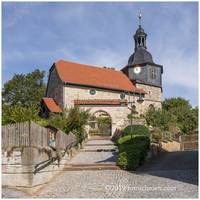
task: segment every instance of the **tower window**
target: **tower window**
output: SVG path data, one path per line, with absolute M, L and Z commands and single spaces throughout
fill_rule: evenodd
M 156 69 L 155 68 L 151 68 L 150 71 L 150 78 L 154 80 L 155 78 L 156 80 Z
M 141 38 L 138 38 L 138 41 L 140 47 L 141 45 Z

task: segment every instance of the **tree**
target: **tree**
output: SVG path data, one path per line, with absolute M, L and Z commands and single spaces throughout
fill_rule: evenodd
M 39 105 L 40 102 L 42 97 L 44 96 L 46 87 L 44 81 L 45 72 L 37 69 L 36 70 L 26 75 L 24 74 L 15 74 L 12 79 L 5 83 L 3 88 L 2 91 L 2 100 L 3 106 L 7 105 L 12 106 L 17 106 L 28 107 L 36 105 Z
M 191 109 L 192 107 L 189 102 L 190 101 L 183 99 L 185 98 L 178 97 L 176 98 L 167 98 L 162 102 L 162 106 L 163 110 L 170 111 L 174 113 L 176 108 L 186 108 Z
M 150 109 L 146 114 L 145 117 L 148 124 L 154 127 L 158 127 L 163 131 L 171 131 L 174 133 L 181 132 L 184 134 L 190 134 L 192 130 L 198 128 L 198 108 L 192 108 L 192 107 L 188 101 L 182 98 L 178 97 L 179 98 L 173 98 L 165 99 L 162 104 L 162 110 L 154 110 Z
M 198 127 L 198 108 L 192 108 L 188 100 L 186 100 L 180 97 L 176 98 L 164 99 L 166 100 L 162 102 L 163 110 L 165 110 L 169 112 L 169 114 L 176 117 L 176 121 L 179 127 L 183 133 L 187 133 L 187 134 L 193 130 Z
M 74 107 L 64 111 L 62 114 L 57 114 L 51 113 L 49 119 L 47 119 L 48 123 L 48 125 L 50 125 L 65 132 L 65 133 L 69 133 L 71 131 L 76 135 L 80 143 L 84 139 L 85 135 L 85 131 L 84 127 L 87 123 L 90 116 L 89 111 L 90 110 L 86 110 L 86 111 L 80 109 L 80 108 L 76 106 Z
M 3 106 L 2 119 L 2 125 L 10 124 L 20 122 L 31 121 L 38 121 L 40 119 L 38 114 L 39 110 L 39 107 L 37 106 L 28 107 L 24 107 L 17 105 L 11 106 L 5 105 Z

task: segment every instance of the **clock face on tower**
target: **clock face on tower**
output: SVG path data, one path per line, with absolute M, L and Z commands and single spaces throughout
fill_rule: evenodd
M 141 67 L 139 66 L 137 66 L 133 69 L 135 74 L 139 74 L 141 71 Z

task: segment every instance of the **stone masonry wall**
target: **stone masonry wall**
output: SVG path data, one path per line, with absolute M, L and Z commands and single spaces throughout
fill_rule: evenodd
M 156 108 L 161 108 L 161 97 L 162 93 L 161 88 L 152 86 L 145 85 L 143 84 L 138 84 L 137 82 L 136 86 L 139 88 L 140 88 L 144 89 L 146 93 L 145 95 L 144 102 L 142 104 L 138 104 L 137 106 L 139 111 L 141 114 L 145 113 L 148 109 L 150 105 L 152 105 Z
M 25 147 L 23 148 L 15 148 L 11 151 L 6 150 L 2 150 L 2 185 L 5 186 L 10 186 L 28 188 L 32 188 L 49 182 L 54 176 L 55 175 L 61 171 L 62 171 L 65 166 L 65 165 L 76 153 L 79 148 L 71 148 L 68 154 L 66 153 L 64 157 L 61 158 L 60 162 L 56 161 L 51 164 L 35 174 L 33 174 L 35 165 L 41 162 L 49 159 L 47 152 L 43 151 L 42 150 L 38 148 L 29 147 Z
M 120 99 L 120 94 L 123 92 L 117 91 L 112 91 L 104 89 L 96 89 L 96 93 L 95 95 L 91 95 L 89 90 L 93 88 L 77 86 L 66 85 L 64 88 L 64 103 L 65 107 L 69 108 L 74 106 L 74 100 L 81 99 Z M 142 88 L 148 93 L 146 94 L 143 102 L 138 102 L 139 97 L 138 97 L 131 95 L 126 94 L 125 99 L 129 102 L 135 102 L 133 103 L 136 107 L 136 111 L 139 113 L 135 116 L 140 116 L 140 115 L 145 113 L 148 109 L 150 104 L 153 104 L 156 108 L 160 108 L 161 106 L 161 90 L 160 88 L 138 84 L 137 87 Z M 99 110 L 102 110 L 106 112 L 111 116 L 113 125 L 112 128 L 112 135 L 115 131 L 117 127 L 118 128 L 124 127 L 125 122 L 127 122 L 127 115 L 131 113 L 127 106 L 101 106 L 97 105 L 85 106 L 80 106 L 85 109 L 91 109 L 91 112 L 95 112 Z M 128 106 L 130 107 L 130 103 Z
M 96 94 L 91 96 L 90 92 L 90 88 L 78 86 L 70 86 L 68 85 L 64 87 L 64 103 L 65 107 L 69 108 L 74 106 L 74 100 L 81 99 L 120 99 L 120 94 L 124 93 L 123 92 L 117 91 L 112 91 L 104 89 L 96 89 Z M 148 93 L 146 94 L 143 102 L 138 102 L 139 97 L 134 96 L 126 94 L 125 99 L 129 102 L 133 102 L 136 107 L 136 111 L 138 112 L 138 116 L 145 113 L 148 109 L 149 105 L 153 104 L 156 108 L 161 108 L 161 89 L 157 87 L 148 86 L 140 84 L 137 84 L 137 87 L 142 88 Z
M 65 92 L 64 102 L 65 106 L 70 107 L 74 106 L 74 100 L 81 99 L 120 99 L 120 94 L 124 92 L 117 92 L 109 90 L 104 89 L 94 89 L 96 90 L 96 94 L 95 95 L 91 95 L 90 93 L 90 89 L 93 89 L 88 87 L 74 86 L 68 85 L 63 89 L 65 90 L 64 94 Z M 127 99 L 127 94 L 126 97 Z

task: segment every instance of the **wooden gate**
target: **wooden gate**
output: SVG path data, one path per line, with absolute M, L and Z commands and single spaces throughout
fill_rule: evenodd
M 111 124 L 109 123 L 101 123 L 97 125 L 99 126 L 98 127 L 100 135 L 105 136 L 110 136 L 111 134 Z

